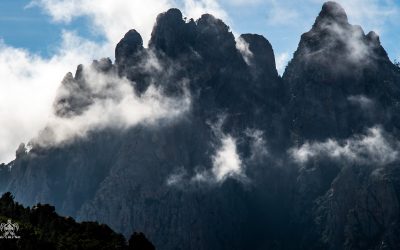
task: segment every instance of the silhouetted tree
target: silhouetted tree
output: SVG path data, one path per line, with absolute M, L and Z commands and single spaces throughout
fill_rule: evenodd
M 39 204 L 31 208 L 26 208 L 14 201 L 14 198 L 10 192 L 6 192 L 0 199 L 0 223 L 4 223 L 11 219 L 13 223 L 18 224 L 19 230 L 15 232 L 21 238 L 15 239 L 0 240 L 0 249 L 22 249 L 26 250 L 35 249 L 71 249 L 120 250 L 130 249 L 145 250 L 155 250 L 154 246 L 149 242 L 143 234 L 134 234 L 131 238 L 135 248 L 129 248 L 123 235 L 115 233 L 106 225 L 95 222 L 86 222 L 78 223 L 73 219 L 69 217 L 62 217 L 57 214 L 54 207 L 46 204 Z
M 155 250 L 155 248 L 153 244 L 147 239 L 143 233 L 139 232 L 134 232 L 130 238 L 129 241 L 129 249 L 132 250 Z

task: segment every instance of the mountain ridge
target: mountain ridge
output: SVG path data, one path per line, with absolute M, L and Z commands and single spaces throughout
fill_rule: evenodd
M 302 35 L 297 50 L 281 78 L 277 73 L 273 48 L 265 37 L 254 34 L 244 34 L 236 39 L 226 24 L 206 13 L 198 20 L 185 20 L 179 9 L 172 9 L 158 16 L 148 48 L 144 48 L 142 38 L 136 30 L 130 30 L 116 46 L 114 63 L 109 59 L 96 60 L 89 66 L 79 65 L 74 76 L 69 72 L 64 79 L 54 104 L 55 113 L 60 119 L 56 125 L 50 124 L 33 143 L 29 152 L 24 144 L 20 146 L 15 161 L 0 168 L 0 191 L 12 191 L 18 200 L 27 205 L 42 202 L 54 204 L 61 213 L 78 219 L 99 221 L 126 235 L 134 231 L 144 231 L 160 249 L 360 249 L 367 247 L 374 249 L 395 249 L 400 243 L 395 236 L 400 229 L 398 163 L 400 112 L 400 71 L 390 61 L 376 34 L 370 32 L 366 35 L 360 27 L 349 24 L 345 11 L 336 2 L 326 2 L 311 29 Z M 73 125 L 81 130 L 71 132 L 54 144 L 53 139 Z M 129 107 L 140 107 L 132 111 Z

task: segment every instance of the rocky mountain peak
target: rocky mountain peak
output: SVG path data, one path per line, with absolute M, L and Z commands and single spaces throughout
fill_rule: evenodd
M 316 21 L 316 24 L 321 24 L 319 23 L 325 22 L 329 20 L 331 22 L 335 22 L 341 24 L 347 24 L 348 22 L 348 18 L 346 13 L 343 7 L 339 4 L 335 2 L 331 1 L 325 3 L 324 4 L 320 13 Z
M 318 100 L 321 104 L 320 109 L 315 111 L 310 117 L 318 117 L 318 123 L 309 124 L 302 114 L 301 119 L 294 119 L 294 126 L 301 130 L 300 134 L 306 135 L 307 139 L 325 138 L 336 136 L 347 137 L 356 130 L 348 127 L 358 127 L 358 131 L 362 131 L 367 126 L 372 126 L 376 121 L 375 117 L 371 118 L 363 114 L 358 120 L 353 120 L 354 114 L 348 111 L 355 107 L 350 100 L 352 96 L 368 96 L 373 99 L 377 99 L 385 91 L 380 82 L 390 81 L 383 78 L 392 74 L 392 65 L 385 50 L 381 45 L 378 35 L 374 32 L 365 34 L 361 26 L 348 23 L 346 13 L 339 4 L 327 1 L 324 5 L 311 30 L 303 34 L 298 47 L 282 78 L 294 93 L 291 100 L 293 106 L 294 114 L 307 113 L 315 108 L 315 103 L 309 103 L 301 108 L 299 104 L 308 100 Z M 333 124 L 339 118 L 346 122 Z M 298 93 L 307 93 L 302 96 Z
M 249 63 L 257 69 L 256 73 L 261 73 L 259 72 L 267 73 L 271 76 L 278 77 L 278 74 L 276 69 L 275 58 L 274 52 L 272 46 L 268 40 L 264 36 L 256 34 L 242 34 L 239 39 L 243 39 L 247 43 L 248 47 L 248 51 L 247 53 L 250 61 Z
M 118 65 L 122 64 L 131 57 L 135 55 L 139 51 L 144 48 L 143 47 L 143 40 L 141 36 L 136 30 L 132 29 L 133 30 L 128 31 L 123 38 L 117 45 L 115 50 L 115 54 L 116 64 Z
M 329 71 L 337 75 L 338 71 L 342 74 L 349 73 L 347 69 L 350 67 L 361 69 L 368 67 L 376 68 L 381 62 L 390 63 L 388 56 L 381 44 L 378 36 L 375 32 L 371 32 L 366 35 L 360 25 L 353 25 L 348 22 L 347 16 L 343 8 L 338 4 L 334 2 L 326 2 L 323 6 L 321 11 L 310 31 L 303 34 L 300 41 L 299 46 L 295 54 L 293 61 L 300 60 L 307 62 L 308 68 L 318 65 L 321 69 L 325 68 Z
M 193 45 L 195 33 L 195 24 L 192 19 L 188 22 L 184 21 L 181 11 L 178 9 L 171 9 L 166 12 L 158 15 L 157 20 L 152 32 L 151 39 L 149 43 L 149 47 L 159 50 L 163 52 L 167 55 L 171 57 L 175 57 L 183 53 L 188 52 L 190 47 Z
M 224 58 L 226 54 L 237 56 L 234 37 L 228 26 L 221 20 L 209 14 L 203 14 L 196 22 L 192 19 L 187 20 L 178 9 L 171 9 L 166 12 L 159 15 L 153 29 L 151 39 L 149 43 L 149 47 L 165 54 L 171 58 L 176 58 L 183 55 L 187 55 L 193 52 L 198 53 L 203 59 L 212 60 L 218 60 L 218 58 Z

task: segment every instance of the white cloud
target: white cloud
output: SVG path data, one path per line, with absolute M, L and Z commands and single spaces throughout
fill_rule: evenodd
M 242 176 L 242 162 L 238 154 L 237 150 L 236 141 L 233 137 L 228 135 L 221 138 L 221 143 L 222 143 L 221 147 L 217 150 L 215 155 L 212 158 L 213 166 L 212 171 L 215 177 L 218 182 L 222 181 L 229 177 Z
M 141 34 L 146 45 L 150 38 L 151 32 L 158 14 L 166 11 L 172 7 L 176 7 L 181 8 L 186 16 L 197 19 L 204 13 L 212 14 L 219 18 L 227 19 L 229 17 L 216 0 L 148 0 L 145 2 L 138 0 L 39 0 L 33 0 L 30 6 L 38 6 L 43 8 L 52 18 L 56 22 L 70 22 L 76 18 L 81 16 L 88 17 L 91 23 L 93 31 L 104 36 L 111 44 L 116 44 L 128 30 L 134 28 Z
M 99 45 L 80 38 L 69 32 L 63 32 L 63 41 L 58 51 L 53 57 L 46 59 L 22 49 L 13 48 L 1 42 L 0 47 L 0 85 L 0 137 L 2 141 L 0 145 L 0 162 L 10 161 L 14 156 L 15 150 L 20 142 L 26 142 L 37 134 L 40 129 L 43 128 L 51 113 L 52 105 L 55 95 L 57 89 L 63 76 L 69 71 L 75 68 L 78 63 L 88 63 L 95 54 L 102 55 L 103 47 Z
M 190 109 L 191 98 L 183 82 L 182 87 L 185 93 L 183 97 L 171 98 L 167 97 L 162 93 L 162 89 L 150 85 L 147 91 L 138 96 L 135 91 L 129 80 L 119 77 L 115 74 L 111 73 L 103 74 L 87 67 L 84 71 L 85 82 L 90 94 L 97 97 L 92 98 L 93 103 L 89 105 L 83 113 L 72 117 L 65 118 L 53 115 L 50 118 L 46 129 L 37 142 L 45 145 L 49 143 L 53 145 L 79 137 L 85 136 L 88 132 L 94 129 L 109 127 L 124 129 L 143 123 L 150 125 L 158 124 L 159 120 L 171 121 Z M 73 96 L 80 94 L 69 88 L 62 88 L 60 92 L 64 97 Z
M 231 135 L 223 133 L 222 126 L 226 116 L 220 116 L 218 120 L 215 124 L 209 124 L 218 142 L 215 146 L 215 150 L 211 157 L 212 166 L 209 168 L 199 168 L 195 169 L 195 173 L 193 176 L 189 177 L 185 169 L 181 168 L 178 169 L 167 178 L 167 185 L 173 186 L 190 185 L 201 183 L 214 185 L 223 183 L 227 178 L 232 178 L 244 183 L 248 182 L 248 178 L 245 173 L 245 165 L 238 152 L 236 139 Z M 261 132 L 257 130 L 247 130 L 246 134 L 253 139 L 253 144 L 254 154 L 267 153 L 260 149 L 264 143 Z M 257 155 L 259 158 L 261 155 Z
M 227 3 L 233 5 L 238 6 L 242 6 L 257 5 L 262 3 L 262 0 L 228 0 Z
M 226 115 L 222 115 L 218 117 L 218 121 L 214 124 L 209 124 L 215 136 L 219 141 L 218 145 L 216 145 L 215 152 L 211 157 L 212 163 L 212 168 L 209 170 L 200 171 L 193 177 L 192 181 L 208 182 L 213 183 L 221 183 L 228 178 L 232 178 L 236 179 L 240 181 L 245 181 L 247 178 L 244 172 L 245 167 L 243 162 L 238 152 L 236 139 L 232 136 L 223 132 L 222 127 L 224 122 L 226 118 Z
M 242 182 L 247 182 L 247 177 L 244 172 L 244 164 L 241 158 L 238 153 L 236 139 L 230 135 L 226 135 L 221 133 L 217 135 L 220 136 L 220 145 L 216 149 L 213 155 L 211 156 L 212 166 L 210 169 L 197 169 L 192 177 L 188 179 L 186 178 L 187 174 L 186 172 L 181 170 L 177 172 L 172 174 L 167 180 L 167 185 L 173 185 L 178 186 L 182 184 L 207 183 L 208 184 L 220 184 L 224 182 L 227 178 L 232 178 Z
M 347 98 L 349 102 L 355 104 L 355 105 L 359 105 L 362 109 L 367 111 L 374 106 L 374 101 L 371 99 L 363 95 L 356 95 L 354 96 L 350 96 Z
M 135 28 L 142 36 L 144 41 L 148 41 L 155 21 L 158 14 L 167 10 L 172 6 L 170 0 L 147 0 L 145 4 L 141 1 L 133 0 L 95 0 L 34 0 L 33 4 L 43 8 L 52 18 L 56 22 L 69 22 L 78 17 L 84 16 L 89 18 L 93 31 L 103 36 L 112 44 L 116 44 L 128 30 Z
M 183 12 L 186 16 L 191 18 L 198 19 L 201 15 L 206 13 L 214 15 L 214 16 L 223 20 L 226 22 L 230 19 L 228 15 L 223 9 L 217 0 L 183 0 Z M 180 7 L 179 4 L 178 7 Z
M 399 142 L 393 142 L 386 137 L 382 128 L 378 127 L 369 129 L 367 135 L 357 135 L 346 140 L 340 141 L 329 139 L 324 142 L 316 142 L 310 143 L 308 142 L 299 147 L 292 148 L 288 151 L 294 161 L 300 164 L 304 164 L 313 159 L 320 157 L 326 157 L 343 162 L 349 162 L 358 164 L 375 165 L 382 166 L 398 160 L 399 156 L 398 147 L 399 149 Z
M 269 155 L 269 153 L 267 149 L 267 144 L 264 138 L 264 132 L 260 130 L 254 129 L 247 129 L 246 128 L 245 135 L 251 139 L 250 144 L 251 149 L 251 153 L 250 160 L 253 161 L 259 161 L 264 159 L 265 157 Z
M 276 57 L 276 66 L 279 74 L 282 75 L 283 75 L 284 72 L 289 60 L 289 53 L 287 52 L 283 52 L 285 53 L 278 54 Z
M 298 10 L 298 8 L 293 8 L 293 4 L 298 5 L 298 3 L 294 3 L 290 2 L 274 0 L 267 0 L 267 6 L 268 4 L 267 13 L 267 22 L 271 25 L 291 25 L 299 23 L 296 21 L 300 20 L 301 14 Z
M 169 186 L 180 186 L 180 185 L 185 183 L 185 178 L 187 175 L 187 171 L 182 167 L 177 169 L 176 170 L 176 171 L 167 178 L 166 184 Z
M 365 40 L 365 34 L 360 26 L 354 26 L 350 28 L 341 24 L 325 20 L 318 23 L 319 27 L 331 35 L 324 40 L 324 46 L 317 50 L 313 50 L 312 46 L 304 49 L 304 59 L 314 61 L 328 63 L 328 66 L 331 62 L 331 58 L 327 58 L 326 52 L 330 53 L 336 49 L 339 43 L 345 45 L 345 53 L 343 55 L 339 55 L 342 59 L 346 59 L 347 62 L 352 64 L 361 65 L 369 64 L 374 62 L 373 58 L 375 57 L 374 49 L 377 44 L 375 43 L 367 43 Z M 336 67 L 331 67 L 331 70 L 344 71 L 348 71 L 348 64 L 336 64 Z M 375 39 L 377 38 L 376 33 L 370 33 L 373 37 L 375 34 Z
M 326 24 L 325 27 L 326 29 L 335 34 L 335 37 L 341 40 L 347 47 L 347 52 L 348 52 L 346 56 L 349 61 L 357 63 L 363 63 L 368 62 L 372 50 L 369 45 L 364 42 L 363 39 L 365 34 L 361 28 L 354 29 L 350 31 L 349 30 L 338 25 L 334 23 L 335 24 Z M 332 44 L 327 44 L 328 47 L 333 46 L 333 42 Z
M 236 40 L 236 47 L 237 49 L 241 54 L 247 65 L 250 65 L 251 63 L 252 57 L 253 59 L 253 54 L 249 48 L 249 45 L 243 38 L 239 37 Z

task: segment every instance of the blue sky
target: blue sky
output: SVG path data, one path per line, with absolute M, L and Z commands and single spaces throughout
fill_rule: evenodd
M 21 142 L 27 142 L 36 136 L 41 129 L 53 119 L 52 104 L 61 81 L 67 72 L 74 72 L 78 64 L 88 64 L 94 59 L 105 57 L 113 57 L 115 45 L 129 29 L 136 28 L 140 33 L 146 42 L 149 38 L 157 15 L 173 7 L 181 8 L 185 16 L 197 18 L 204 13 L 210 13 L 224 20 L 232 29 L 235 35 L 243 33 L 256 33 L 264 35 L 272 44 L 275 51 L 278 69 L 281 74 L 297 46 L 301 34 L 309 30 L 321 8 L 324 0 L 145 0 L 0 0 L 0 7 L 0 163 L 13 159 L 15 150 Z M 377 31 L 383 44 L 392 60 L 400 58 L 400 0 L 338 0 L 346 10 L 351 23 L 361 25 L 366 33 L 371 30 Z
M 296 48 L 301 34 L 309 29 L 320 9 L 323 1 L 313 0 L 299 2 L 291 0 L 287 1 L 277 1 L 269 0 L 265 1 L 251 0 L 247 1 L 241 0 L 225 1 L 216 2 L 218 6 L 211 6 L 211 12 L 218 12 L 221 8 L 222 16 L 237 34 L 244 33 L 256 33 L 263 34 L 272 43 L 277 55 L 285 55 L 287 61 Z M 40 4 L 32 5 L 30 0 L 1 0 L 0 5 L 0 37 L 8 45 L 21 48 L 25 48 L 34 53 L 38 53 L 43 56 L 51 56 L 62 40 L 61 34 L 63 30 L 72 30 L 76 32 L 82 37 L 95 41 L 100 41 L 104 39 L 103 35 L 92 30 L 90 18 L 84 14 L 75 17 L 67 22 L 54 20 L 53 14 L 49 13 Z M 400 40 L 400 16 L 398 8 L 400 8 L 400 1 L 375 0 L 343 1 L 345 6 L 349 6 L 348 12 L 350 21 L 354 24 L 360 24 L 366 32 L 370 30 L 377 30 L 381 37 L 381 41 L 388 52 L 392 60 L 400 58 L 400 50 L 398 44 Z M 365 7 L 354 9 L 352 4 L 345 4 L 352 1 L 355 5 L 360 4 Z M 175 1 L 170 6 L 182 7 L 181 1 Z M 207 11 L 207 4 L 203 4 L 202 8 Z M 59 1 L 43 1 L 46 2 L 63 2 Z
M 87 22 L 84 17 L 78 19 L 68 24 L 64 23 L 54 22 L 41 8 L 28 5 L 32 2 L 29 0 L 2 0 L 0 3 L 0 38 L 7 44 L 16 47 L 25 48 L 35 53 L 38 53 L 44 56 L 50 56 L 61 41 L 61 33 L 63 29 L 70 29 L 78 31 L 84 36 L 93 39 L 101 39 L 101 36 L 94 36 L 89 27 Z

